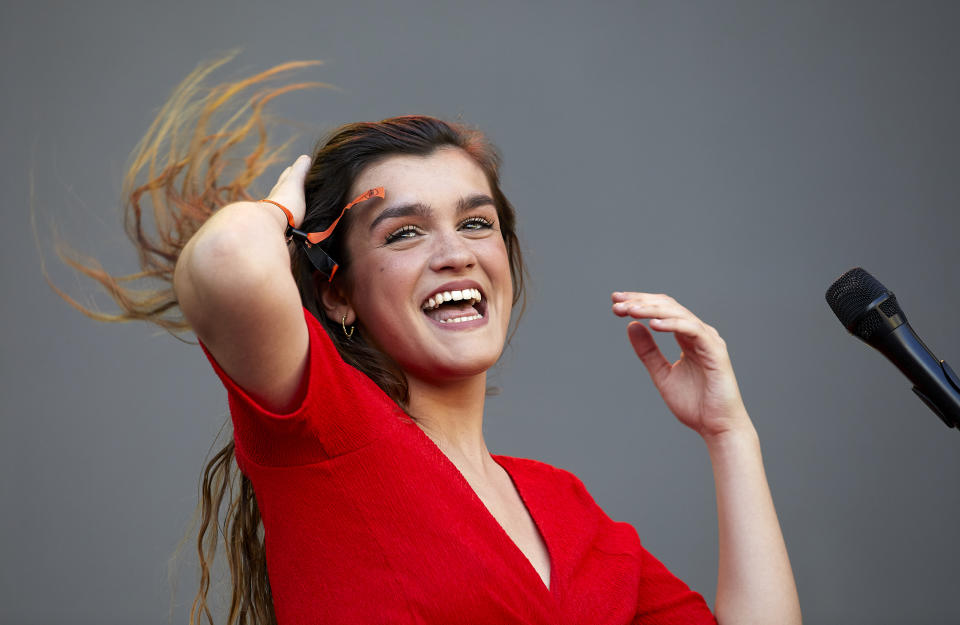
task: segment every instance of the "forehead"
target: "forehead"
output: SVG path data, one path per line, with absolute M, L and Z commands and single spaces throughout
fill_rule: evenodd
M 474 159 L 463 150 L 453 147 L 442 147 L 425 156 L 409 155 L 391 155 L 375 162 L 363 169 L 352 186 L 350 196 L 354 197 L 371 188 L 382 186 L 386 192 L 384 200 L 369 202 L 370 206 L 379 209 L 401 202 L 422 202 L 430 205 L 454 203 L 464 195 L 484 193 L 489 195 L 491 191 L 484 172 Z M 376 209 L 364 212 L 380 212 Z

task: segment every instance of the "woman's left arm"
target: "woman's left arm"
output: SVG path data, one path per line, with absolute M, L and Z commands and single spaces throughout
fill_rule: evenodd
M 716 487 L 719 529 L 719 563 L 715 615 L 720 625 L 762 623 L 782 625 L 800 625 L 801 619 L 799 601 L 789 559 L 764 472 L 758 436 L 743 403 L 724 341 L 715 330 L 667 295 L 631 292 L 613 293 L 613 312 L 619 316 L 648 319 L 653 330 L 673 333 L 682 351 L 680 359 L 671 364 L 658 348 L 649 329 L 638 320 L 628 324 L 629 339 L 670 410 L 685 425 L 695 430 L 705 440 L 711 459 Z

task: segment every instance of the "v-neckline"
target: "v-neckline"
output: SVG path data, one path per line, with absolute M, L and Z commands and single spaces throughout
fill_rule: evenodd
M 555 559 L 552 552 L 551 546 L 543 529 L 542 524 L 533 510 L 524 491 L 517 479 L 505 465 L 497 455 L 490 454 L 491 458 L 502 468 L 509 478 L 518 494 L 522 504 L 526 510 L 546 548 L 549 568 L 549 586 L 543 583 L 543 579 L 530 560 L 514 541 L 472 488 L 475 499 L 487 510 L 487 514 L 514 548 L 528 564 L 530 569 L 536 577 L 540 584 L 548 594 L 553 595 L 556 588 L 555 573 Z M 469 483 L 461 472 L 461 477 L 469 488 Z M 447 458 L 451 465 L 457 467 Z
M 549 587 L 545 584 L 540 574 L 526 555 L 514 541 L 486 505 L 457 466 L 421 428 L 414 424 L 420 435 L 433 451 L 440 456 L 441 460 L 460 482 L 470 495 L 472 499 L 480 508 L 505 541 L 511 546 L 513 551 L 526 565 L 527 570 L 536 580 L 538 585 L 546 594 L 555 599 L 557 586 L 556 560 L 552 545 L 528 499 L 523 487 L 514 475 L 500 459 L 505 457 L 493 454 L 489 455 L 505 472 L 510 479 L 520 499 L 545 545 L 550 568 L 549 581 Z

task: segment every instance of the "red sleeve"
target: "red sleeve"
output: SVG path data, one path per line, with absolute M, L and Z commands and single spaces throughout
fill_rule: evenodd
M 717 622 L 702 596 L 688 587 L 685 583 L 675 576 L 657 559 L 641 546 L 639 597 L 636 616 L 632 622 L 633 625 L 684 625 L 705 624 L 716 625 Z
M 612 520 L 596 502 L 580 479 L 570 472 L 564 471 L 574 482 L 574 487 L 591 513 L 597 520 L 597 527 L 593 541 L 593 545 L 601 545 L 601 551 L 613 554 L 629 554 L 637 563 L 634 569 L 637 593 L 632 625 L 716 625 L 716 620 L 703 597 L 670 572 L 662 563 L 645 549 L 634 526 L 628 523 Z
M 370 378 L 343 361 L 320 322 L 304 307 L 303 312 L 309 333 L 309 352 L 307 366 L 297 394 L 303 399 L 296 408 L 282 415 L 266 409 L 226 373 L 201 341 L 203 351 L 227 391 L 239 461 L 243 469 L 242 457 L 258 464 L 272 466 L 293 466 L 319 462 L 356 449 L 372 441 L 381 434 L 384 411 L 392 412 L 400 410 Z

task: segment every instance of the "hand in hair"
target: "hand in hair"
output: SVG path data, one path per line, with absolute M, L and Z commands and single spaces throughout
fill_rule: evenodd
M 305 211 L 304 180 L 312 162 L 308 155 L 302 155 L 284 170 L 279 177 L 277 182 L 268 194 L 266 199 L 279 203 L 289 210 L 293 217 L 295 227 L 299 227 L 303 220 Z M 283 216 L 282 210 L 276 209 L 279 214 Z

